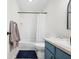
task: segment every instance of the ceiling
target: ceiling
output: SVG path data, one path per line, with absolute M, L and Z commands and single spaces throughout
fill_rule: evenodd
M 18 5 L 20 10 L 25 12 L 26 11 L 43 11 L 46 7 L 48 3 L 49 0 L 17 0 Z

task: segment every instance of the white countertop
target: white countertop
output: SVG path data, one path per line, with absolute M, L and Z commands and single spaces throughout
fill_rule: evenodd
M 67 39 L 63 39 L 52 37 L 48 37 L 50 38 L 45 38 L 46 42 L 47 41 L 58 48 L 62 50 L 70 55 L 71 55 L 71 47 L 69 41 Z

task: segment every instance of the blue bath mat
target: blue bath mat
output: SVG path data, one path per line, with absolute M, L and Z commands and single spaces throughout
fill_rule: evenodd
M 38 59 L 37 56 L 36 52 L 33 50 L 20 50 L 17 55 L 16 58 L 17 59 Z

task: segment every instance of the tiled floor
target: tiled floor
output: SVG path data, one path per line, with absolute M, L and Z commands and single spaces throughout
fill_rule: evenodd
M 38 59 L 44 59 L 44 51 L 37 51 L 37 53 Z

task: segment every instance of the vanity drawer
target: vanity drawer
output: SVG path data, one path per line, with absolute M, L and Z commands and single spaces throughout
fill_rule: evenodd
M 48 42 L 46 40 L 45 42 L 45 48 L 46 48 L 51 51 L 51 53 L 55 54 L 55 46 L 54 46 Z

